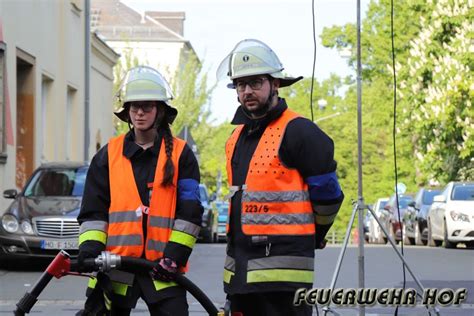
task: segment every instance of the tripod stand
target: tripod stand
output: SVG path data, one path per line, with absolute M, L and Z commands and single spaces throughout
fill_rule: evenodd
M 334 291 L 335 286 L 342 262 L 344 256 L 355 217 L 356 212 L 358 212 L 358 226 L 359 238 L 358 250 L 359 248 L 358 263 L 359 272 L 358 279 L 358 284 L 360 289 L 365 288 L 364 253 L 364 242 L 363 219 L 363 214 L 365 209 L 371 212 L 384 234 L 420 289 L 424 291 L 422 284 L 414 274 L 402 255 L 397 248 L 394 241 L 390 237 L 388 233 L 373 210 L 367 205 L 364 202 L 362 190 L 362 112 L 361 97 L 362 93 L 361 74 L 361 56 L 360 33 L 361 26 L 360 5 L 360 0 L 357 0 L 357 114 L 358 148 L 358 199 L 354 206 L 346 232 L 342 247 L 331 283 L 330 288 L 330 294 Z M 337 314 L 329 308 L 331 300 L 328 300 L 327 305 L 323 307 L 324 315 L 328 313 Z M 365 316 L 365 306 L 359 306 L 359 316 Z M 438 316 L 440 311 L 435 307 L 429 307 Z M 398 189 L 396 186 L 395 193 L 398 197 Z
M 344 239 L 342 248 L 338 258 L 335 271 L 333 275 L 330 287 L 332 293 L 334 289 L 345 253 L 355 217 L 356 212 L 359 212 L 358 220 L 359 220 L 358 226 L 359 234 L 359 255 L 358 259 L 359 267 L 359 288 L 364 288 L 364 249 L 363 226 L 362 218 L 363 212 L 366 208 L 372 215 L 381 229 L 394 250 L 409 272 L 415 282 L 422 291 L 426 290 L 413 272 L 398 249 L 394 241 L 392 240 L 384 226 L 376 215 L 373 209 L 369 206 L 364 204 L 361 197 L 354 205 L 350 221 L 348 225 Z M 330 302 L 323 308 L 324 314 L 325 316 L 329 312 L 336 315 L 338 314 L 329 308 Z M 359 316 L 365 315 L 365 306 L 359 306 Z M 439 311 L 435 306 L 430 306 L 429 310 L 434 312 L 437 315 L 439 315 Z

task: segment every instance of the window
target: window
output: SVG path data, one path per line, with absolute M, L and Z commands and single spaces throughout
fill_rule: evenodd
M 432 190 L 430 191 L 425 191 L 425 193 L 423 196 L 423 204 L 426 205 L 431 205 L 433 202 L 434 196 L 441 194 L 439 190 Z
M 74 131 L 77 127 L 77 121 L 76 117 L 77 113 L 77 90 L 69 85 L 67 91 L 66 114 L 66 119 L 65 117 L 66 124 L 65 128 L 66 136 L 65 148 L 66 156 L 66 160 L 72 160 L 77 159 L 77 149 L 75 148 L 74 141 L 78 133 Z
M 6 104 L 5 99 L 6 93 L 5 89 L 6 85 L 5 68 L 6 68 L 5 55 L 6 46 L 4 42 L 0 42 L 0 163 L 6 163 L 6 121 L 5 116 Z
M 51 105 L 52 101 L 51 91 L 52 89 L 53 80 L 43 74 L 42 80 L 41 95 L 41 136 L 39 141 L 41 150 L 41 162 L 45 162 L 50 160 L 54 160 L 55 156 L 51 158 L 50 152 L 47 151 L 52 149 L 51 142 L 52 139 L 50 130 L 51 128 L 48 123 L 50 123 L 50 118 L 48 121 L 48 111 L 50 111 L 49 105 Z
M 474 184 L 461 184 L 459 185 L 455 185 L 453 189 L 452 196 L 452 200 L 463 201 L 473 201 L 474 199 Z
M 54 168 L 42 169 L 35 173 L 32 179 L 26 187 L 24 195 L 27 197 L 50 196 L 82 196 L 83 194 L 88 167 L 80 167 L 78 168 L 64 168 L 52 169 Z

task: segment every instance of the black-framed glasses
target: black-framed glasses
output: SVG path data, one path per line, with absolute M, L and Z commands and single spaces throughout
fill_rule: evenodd
M 130 106 L 130 111 L 134 113 L 137 113 L 141 108 L 144 113 L 150 113 L 153 109 L 155 106 L 155 104 L 153 103 L 132 103 Z
M 234 85 L 235 87 L 238 92 L 242 92 L 245 91 L 247 85 L 249 85 L 252 90 L 259 90 L 262 88 L 264 80 L 268 80 L 268 78 L 264 77 L 260 77 L 262 78 L 257 78 L 249 80 L 245 80 L 237 81 Z

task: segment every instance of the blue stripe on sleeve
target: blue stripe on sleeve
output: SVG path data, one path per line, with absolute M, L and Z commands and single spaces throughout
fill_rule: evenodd
M 197 180 L 193 179 L 182 179 L 178 181 L 178 198 L 182 200 L 187 200 L 200 201 L 199 187 L 199 183 Z
M 339 198 L 341 195 L 341 189 L 335 172 L 325 174 L 316 176 L 312 176 L 305 179 L 306 183 L 308 184 L 309 188 L 310 197 L 311 201 L 316 201 L 331 200 Z

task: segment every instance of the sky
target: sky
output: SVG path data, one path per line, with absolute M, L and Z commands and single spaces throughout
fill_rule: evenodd
M 209 86 L 216 83 L 216 70 L 220 63 L 239 41 L 248 38 L 254 38 L 262 41 L 272 48 L 282 63 L 288 75 L 310 77 L 312 73 L 313 53 L 312 0 L 121 0 L 124 4 L 139 12 L 148 11 L 184 11 L 186 15 L 184 26 L 184 37 L 191 43 L 209 76 Z M 356 23 L 357 0 L 314 0 L 315 12 L 315 27 L 317 40 L 315 78 L 320 81 L 326 79 L 333 73 L 343 76 L 352 73 L 346 62 L 337 51 L 323 47 L 320 38 L 323 28 L 350 23 Z M 211 97 L 210 108 L 212 113 L 211 118 L 217 123 L 231 119 L 238 104 L 235 91 L 225 87 L 228 81 L 219 81 Z M 369 0 L 361 0 L 362 16 L 366 10 Z

